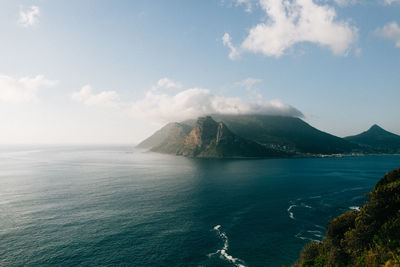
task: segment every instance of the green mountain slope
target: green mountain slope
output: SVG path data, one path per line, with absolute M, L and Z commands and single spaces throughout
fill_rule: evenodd
M 213 115 L 214 119 L 223 121 L 233 132 L 242 137 L 263 144 L 273 147 L 281 147 L 285 146 L 287 149 L 297 151 L 302 153 L 323 154 L 346 153 L 358 148 L 358 145 L 343 139 L 319 130 L 311 126 L 299 118 L 279 116 L 259 115 Z
M 377 152 L 394 153 L 400 153 L 400 136 L 393 133 L 387 131 L 383 129 L 377 125 L 373 125 L 370 129 L 358 135 L 353 136 L 345 137 L 346 140 L 365 146 L 374 150 Z
M 332 220 L 329 224 L 327 229 L 326 236 L 321 243 L 311 243 L 305 246 L 298 261 L 294 266 L 400 266 L 400 168 L 389 173 L 377 183 L 373 191 L 369 193 L 370 200 L 361 208 L 359 212 L 353 211 L 349 211 Z
M 168 150 L 167 147 L 179 147 L 179 143 L 183 143 L 184 139 L 190 131 L 191 131 L 192 127 L 183 123 L 179 123 L 173 122 L 168 124 L 157 131 L 151 136 L 140 143 L 135 147 L 145 149 L 151 149 L 162 150 Z

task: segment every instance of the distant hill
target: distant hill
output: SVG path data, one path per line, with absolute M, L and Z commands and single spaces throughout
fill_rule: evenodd
M 302 252 L 299 260 L 293 265 L 297 267 L 302 266 L 312 267 L 310 266 L 400 266 L 400 168 L 388 174 L 377 183 L 374 189 L 369 195 L 370 200 L 358 211 L 349 211 L 332 220 L 329 224 L 327 229 L 326 236 L 321 243 L 310 243 L 306 245 Z
M 231 131 L 228 128 L 223 122 L 216 122 L 210 115 L 205 117 L 200 117 L 196 122 L 192 130 L 185 139 L 183 147 L 179 150 L 177 154 L 192 157 L 214 158 L 261 157 L 277 157 L 288 156 L 288 153 L 275 150 L 259 144 L 253 141 L 245 139 L 235 134 Z
M 393 153 L 400 153 L 400 136 L 385 130 L 379 126 L 375 124 L 368 130 L 358 135 L 353 136 L 345 137 L 346 140 L 353 142 L 371 149 L 376 152 Z

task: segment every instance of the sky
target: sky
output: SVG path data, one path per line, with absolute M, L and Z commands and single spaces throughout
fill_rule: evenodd
M 246 114 L 250 113 L 282 115 L 299 117 L 316 128 L 342 137 L 360 133 L 375 124 L 400 135 L 400 0 L 275 0 L 139 1 L 75 0 L 67 1 L 33 0 L 27 1 L 1 0 L 0 8 L 0 144 L 68 144 L 137 143 L 168 122 L 177 121 L 213 113 Z

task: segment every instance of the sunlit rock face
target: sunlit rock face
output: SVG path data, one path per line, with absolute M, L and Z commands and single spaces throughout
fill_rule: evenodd
M 185 139 L 183 148 L 178 153 L 178 154 L 191 157 L 215 158 L 256 157 L 261 157 L 278 156 L 282 153 L 271 149 L 269 149 L 255 142 L 243 138 L 235 134 L 231 131 L 228 128 L 223 122 L 217 122 L 209 116 L 205 117 L 200 117 L 197 121 L 193 129 Z

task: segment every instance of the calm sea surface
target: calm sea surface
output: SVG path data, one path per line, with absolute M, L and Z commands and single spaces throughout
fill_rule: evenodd
M 222 160 L 202 160 L 148 153 L 136 150 L 129 146 L 87 147 L 0 147 L 0 266 L 45 266 L 49 265 L 66 266 L 76 265 L 89 266 L 276 266 L 294 263 L 305 243 L 322 238 L 329 219 L 349 209 L 356 209 L 366 201 L 364 196 L 386 172 L 400 166 L 400 156 L 379 156 L 312 159 Z

